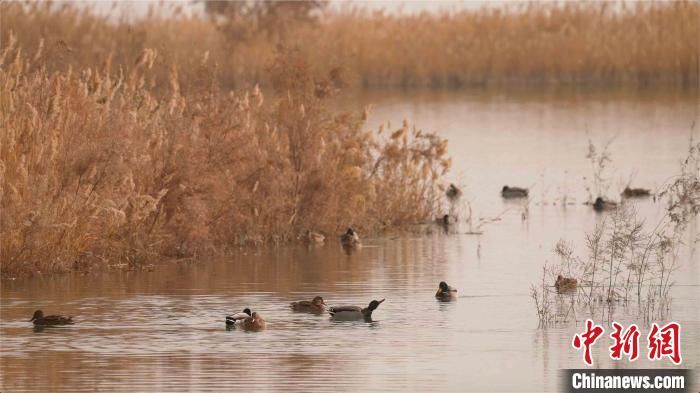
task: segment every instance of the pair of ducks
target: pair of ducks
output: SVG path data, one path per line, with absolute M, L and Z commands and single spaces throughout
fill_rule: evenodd
M 355 230 L 351 227 L 349 227 L 346 232 L 341 235 L 340 240 L 341 244 L 345 247 L 357 247 L 361 245 L 361 242 L 359 236 Z M 325 240 L 325 236 L 320 233 L 307 230 L 303 237 L 303 239 L 306 243 L 311 244 L 319 245 L 324 244 Z
M 251 312 L 250 308 L 245 308 L 243 312 L 232 315 L 226 317 L 226 323 L 227 327 L 240 327 L 247 331 L 257 331 L 265 329 L 266 324 L 265 320 L 262 318 L 258 312 Z
M 626 187 L 622 193 L 621 192 L 622 197 L 627 199 L 632 198 L 643 198 L 651 196 L 651 191 L 647 189 L 641 188 L 634 188 Z M 609 210 L 613 210 L 617 208 L 618 204 L 613 201 L 607 200 L 601 197 L 597 197 L 593 205 L 594 210 L 598 212 Z

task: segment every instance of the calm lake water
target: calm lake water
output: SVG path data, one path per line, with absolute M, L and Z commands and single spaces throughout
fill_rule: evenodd
M 290 247 L 260 250 L 198 264 L 181 263 L 156 267 L 155 272 L 119 273 L 86 277 L 69 275 L 2 282 L 0 309 L 0 391 L 7 392 L 30 391 L 278 391 L 284 389 L 299 391 L 558 391 L 559 369 L 583 367 L 582 355 L 571 348 L 572 335 L 581 331 L 586 312 L 577 314 L 578 321 L 541 330 L 529 293 L 530 284 L 540 281 L 542 265 L 559 263 L 552 251 L 559 238 L 573 242 L 579 256 L 585 256 L 584 237 L 602 218 L 585 205 L 591 167 L 586 157 L 588 137 L 600 146 L 612 137 L 609 196 L 614 198 L 631 178 L 633 185 L 656 189 L 675 173 L 688 148 L 692 122 L 698 119 L 698 92 L 644 92 L 539 94 L 512 92 L 389 93 L 354 97 L 343 105 L 374 103 L 368 126 L 373 127 L 389 119 L 396 128 L 404 118 L 448 138 L 455 165 L 449 180 L 462 185 L 476 220 L 500 218 L 482 227 L 483 235 L 468 235 L 465 223 L 452 235 L 436 230 L 429 234 L 364 239 L 365 247 L 349 256 L 333 241 L 321 248 Z M 697 370 L 700 364 L 700 257 L 687 248 L 681 252 L 681 267 L 675 274 L 670 319 L 682 323 L 682 367 Z M 287 302 L 322 295 L 328 304 L 366 304 L 373 299 L 387 299 L 374 314 L 374 322 L 333 322 L 325 315 L 292 314 Z M 259 334 L 225 330 L 224 316 L 248 306 L 263 314 L 269 325 Z M 607 336 L 594 347 L 594 364 L 599 367 L 673 367 L 669 360 L 652 363 L 645 359 L 645 340 L 641 340 L 642 357 L 632 364 L 609 360 Z M 75 316 L 77 325 L 34 332 L 28 321 L 35 309 Z M 502 201 L 498 192 L 504 184 L 531 187 L 528 218 L 522 221 L 523 204 Z M 634 202 L 649 224 L 657 222 L 663 206 L 650 199 Z M 457 301 L 437 302 L 433 296 L 441 279 L 460 289 Z M 633 304 L 616 310 L 616 319 L 626 325 L 640 320 Z M 699 224 L 692 223 L 687 238 L 697 237 Z M 642 325 L 642 338 L 649 331 Z M 700 379 L 695 371 L 695 388 Z

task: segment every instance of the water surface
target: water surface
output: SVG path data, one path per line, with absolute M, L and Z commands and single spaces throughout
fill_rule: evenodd
M 599 145 L 614 137 L 608 195 L 614 198 L 631 178 L 633 185 L 657 188 L 675 173 L 688 147 L 692 121 L 698 118 L 698 92 L 636 92 L 616 93 L 523 94 L 502 92 L 398 93 L 354 97 L 343 105 L 373 103 L 370 128 L 390 119 L 395 128 L 406 118 L 449 139 L 454 165 L 450 180 L 463 186 L 475 219 L 498 219 L 482 227 L 483 235 L 468 235 L 466 223 L 455 233 L 411 234 L 364 239 L 364 248 L 348 256 L 334 241 L 321 248 L 290 247 L 252 251 L 198 264 L 182 263 L 160 266 L 153 272 L 121 273 L 92 276 L 69 275 L 2 282 L 0 309 L 0 390 L 12 392 L 32 390 L 61 391 L 204 391 L 212 390 L 379 391 L 557 391 L 560 368 L 582 368 L 581 354 L 571 349 L 572 335 L 582 329 L 580 321 L 540 330 L 529 292 L 530 284 L 539 282 L 543 263 L 559 263 L 551 250 L 561 237 L 573 242 L 580 256 L 585 256 L 584 237 L 602 218 L 585 205 L 591 167 L 585 157 L 588 137 Z M 700 362 L 700 263 L 696 254 L 684 249 L 675 280 L 670 318 L 683 326 L 683 367 L 697 369 Z M 375 313 L 373 322 L 333 322 L 325 315 L 293 314 L 287 305 L 292 300 L 308 299 L 321 294 L 329 304 L 366 304 L 373 299 L 387 299 Z M 269 327 L 259 334 L 225 330 L 223 317 L 248 306 L 263 314 Z M 69 327 L 34 331 L 28 320 L 36 308 L 73 315 L 80 323 Z M 670 361 L 611 362 L 607 354 L 607 340 L 596 344 L 593 363 L 600 367 L 671 367 Z M 521 219 L 525 204 L 501 201 L 498 191 L 505 184 L 532 187 L 527 220 Z M 663 206 L 650 199 L 635 202 L 640 215 L 650 223 L 658 220 Z M 442 279 L 459 289 L 460 298 L 447 304 L 432 297 Z M 639 319 L 633 305 L 616 309 L 616 319 L 626 325 Z M 693 222 L 687 238 L 697 237 L 698 224 Z

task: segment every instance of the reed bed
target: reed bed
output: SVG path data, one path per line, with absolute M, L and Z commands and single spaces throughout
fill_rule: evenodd
M 250 7 L 244 3 L 206 3 L 207 14 L 191 17 L 176 9 L 170 13 L 154 12 L 137 21 L 112 20 L 77 9 L 68 3 L 1 4 L 0 21 L 3 42 L 7 42 L 9 31 L 14 31 L 23 48 L 36 48 L 43 39 L 52 56 L 51 64 L 41 64 L 51 70 L 71 65 L 76 69 L 100 66 L 107 57 L 120 64 L 134 63 L 145 47 L 156 49 L 165 61 L 156 66 L 154 74 L 159 81 L 168 80 L 168 64 L 178 63 L 183 90 L 197 85 L 199 67 L 205 56 L 208 63 L 215 65 L 215 83 L 226 88 L 237 86 L 269 85 L 267 69 L 280 45 L 299 49 L 311 66 L 325 71 L 342 64 L 350 85 L 365 88 L 388 87 L 442 87 L 520 85 L 621 85 L 644 86 L 660 84 L 694 87 L 698 86 L 700 39 L 700 3 L 692 1 L 619 3 L 615 2 L 538 2 L 432 13 L 401 14 L 346 7 L 325 7 L 323 2 L 289 2 L 281 1 Z
M 450 166 L 445 140 L 404 123 L 392 130 L 364 130 L 366 112 L 340 113 L 327 110 L 327 104 L 341 84 L 336 74 L 315 74 L 298 51 L 281 52 L 269 70 L 275 93 L 265 97 L 258 88 L 237 92 L 221 92 L 212 79 L 199 81 L 200 90 L 183 90 L 179 64 L 169 64 L 168 85 L 160 87 L 152 75 L 161 60 L 156 49 L 144 49 L 136 62 L 118 63 L 107 55 L 99 67 L 49 72 L 50 54 L 45 47 L 23 48 L 13 36 L 0 55 L 0 274 L 4 277 L 75 270 L 86 271 L 99 264 L 137 269 L 163 258 L 194 258 L 207 254 L 220 254 L 244 246 L 291 241 L 307 230 L 323 231 L 331 238 L 350 224 L 365 232 L 422 221 L 434 214 L 444 189 L 441 179 Z M 212 74 L 200 58 L 202 79 Z

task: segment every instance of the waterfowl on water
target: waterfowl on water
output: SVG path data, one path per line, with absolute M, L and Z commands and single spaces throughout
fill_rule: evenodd
M 308 244 L 315 245 L 320 245 L 324 243 L 325 241 L 325 237 L 324 235 L 320 233 L 307 230 L 305 234 L 303 236 L 302 240 Z
M 358 246 L 361 244 L 360 239 L 356 231 L 353 230 L 353 228 L 349 227 L 346 232 L 342 235 L 340 239 L 343 246 L 350 247 Z
M 634 188 L 626 187 L 622 193 L 622 196 L 626 198 L 638 198 L 647 197 L 651 195 L 651 191 L 649 189 L 639 188 Z
M 454 202 L 458 200 L 462 195 L 462 191 L 457 187 L 453 184 L 450 184 L 446 191 L 446 196 L 449 201 Z
M 228 326 L 241 325 L 245 319 L 251 317 L 251 311 L 249 308 L 245 308 L 242 312 L 234 314 L 235 315 L 226 316 L 226 325 Z
M 444 281 L 443 281 L 439 283 L 439 287 L 435 295 L 436 298 L 441 299 L 449 299 L 456 298 L 457 296 L 457 289 L 453 288 L 450 286 Z
M 251 316 L 243 320 L 242 326 L 244 330 L 251 331 L 259 331 L 265 329 L 266 325 L 265 321 L 258 312 L 253 312 Z
M 438 219 L 438 223 L 445 226 L 455 225 L 458 221 L 458 220 L 457 216 L 448 214 L 444 214 L 441 218 Z
M 572 291 L 577 288 L 577 281 L 575 278 L 571 278 L 563 277 L 562 275 L 558 275 L 555 285 L 557 292 L 563 292 Z
M 529 190 L 525 188 L 514 187 L 510 187 L 506 185 L 502 188 L 501 194 L 503 198 L 524 198 L 528 197 Z
M 42 310 L 36 310 L 30 320 L 32 322 L 37 326 L 57 326 L 62 325 L 75 324 L 71 316 L 52 315 L 44 316 Z
M 613 210 L 617 208 L 617 203 L 612 201 L 607 201 L 602 198 L 603 197 L 597 197 L 593 205 L 594 210 L 599 212 L 607 210 Z
M 290 307 L 295 311 L 303 312 L 324 313 L 326 306 L 326 304 L 321 296 L 316 296 L 310 301 L 302 301 L 294 302 L 290 303 Z
M 372 314 L 385 299 L 379 300 L 381 301 L 372 300 L 367 307 L 363 308 L 359 306 L 344 306 L 330 307 L 329 313 L 333 319 L 340 320 L 371 320 Z

